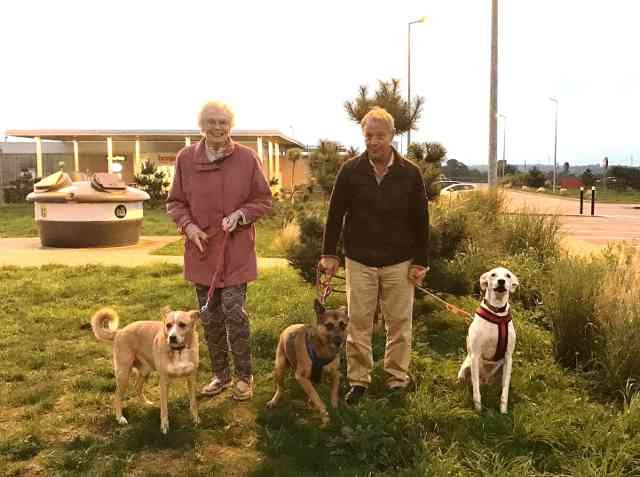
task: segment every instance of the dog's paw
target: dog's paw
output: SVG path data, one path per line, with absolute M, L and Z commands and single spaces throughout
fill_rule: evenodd
M 480 402 L 474 402 L 474 407 L 476 412 L 482 412 L 482 406 Z
M 198 414 L 196 414 L 192 416 L 193 424 L 196 426 L 200 424 L 200 419 Z
M 270 409 L 272 409 L 276 407 L 277 405 L 277 401 L 273 399 L 266 403 L 266 407 Z
M 461 370 L 460 371 L 457 376 L 457 380 L 459 384 L 466 384 L 470 379 L 470 370 L 469 368 L 465 368 Z
M 121 417 L 117 417 L 117 422 L 121 425 L 127 425 L 128 423 L 127 419 L 123 416 L 119 416 Z
M 506 404 L 504 405 L 501 404 L 500 409 L 500 413 L 503 414 L 503 415 L 508 413 L 508 406 Z
M 161 422 L 161 432 L 166 435 L 168 433 L 169 427 L 169 422 L 167 421 L 163 422 Z
M 324 427 L 328 425 L 330 421 L 330 416 L 327 414 L 322 414 L 321 419 L 321 427 Z

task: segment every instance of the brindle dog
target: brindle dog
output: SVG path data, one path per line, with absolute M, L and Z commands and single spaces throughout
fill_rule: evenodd
M 266 405 L 270 408 L 277 406 L 283 395 L 285 370 L 290 366 L 294 372 L 295 377 L 308 396 L 311 402 L 320 413 L 324 424 L 328 423 L 329 415 L 313 384 L 320 382 L 323 369 L 331 378 L 331 404 L 333 408 L 337 407 L 340 376 L 339 368 L 340 364 L 340 351 L 345 341 L 346 331 L 349 320 L 345 306 L 334 310 L 327 310 L 316 298 L 314 305 L 317 317 L 317 325 L 294 324 L 288 327 L 281 333 L 276 351 L 275 366 L 275 375 L 276 389 L 273 397 Z

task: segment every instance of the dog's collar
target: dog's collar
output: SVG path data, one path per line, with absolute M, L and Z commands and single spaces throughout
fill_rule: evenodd
M 511 312 L 507 304 L 504 308 L 496 309 L 495 306 L 492 310 L 488 308 L 486 303 L 482 303 L 476 310 L 476 314 L 477 314 L 482 318 L 490 322 L 495 324 L 508 323 L 512 318 Z M 495 310 L 502 310 L 500 311 L 493 311 Z
M 492 305 L 485 299 L 483 299 L 481 303 L 481 306 L 483 306 L 495 314 L 499 313 L 503 313 L 507 311 L 509 306 L 508 302 L 502 307 L 498 308 Z

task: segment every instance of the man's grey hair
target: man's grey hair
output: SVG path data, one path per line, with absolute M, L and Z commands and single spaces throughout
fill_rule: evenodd
M 203 124 L 202 120 L 205 112 L 211 109 L 216 109 L 224 112 L 228 116 L 230 123 L 231 128 L 233 128 L 235 124 L 235 115 L 232 109 L 225 103 L 221 101 L 213 100 L 209 100 L 202 106 L 198 114 L 198 124 L 201 130 L 203 129 Z
M 395 127 L 394 120 L 393 116 L 384 109 L 378 106 L 373 106 L 366 114 L 361 121 L 361 128 L 364 129 L 368 121 L 374 120 L 386 123 L 391 132 L 395 134 Z

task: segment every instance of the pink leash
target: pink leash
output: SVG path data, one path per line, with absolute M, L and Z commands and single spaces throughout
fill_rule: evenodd
M 209 304 L 213 296 L 215 289 L 216 289 L 215 284 L 221 271 L 223 271 L 224 267 L 224 259 L 226 244 L 228 238 L 230 234 L 228 231 L 224 231 L 224 235 L 223 240 L 218 257 L 217 266 L 212 278 L 207 297 L 207 301 L 201 309 L 201 312 L 204 313 L 208 311 Z

